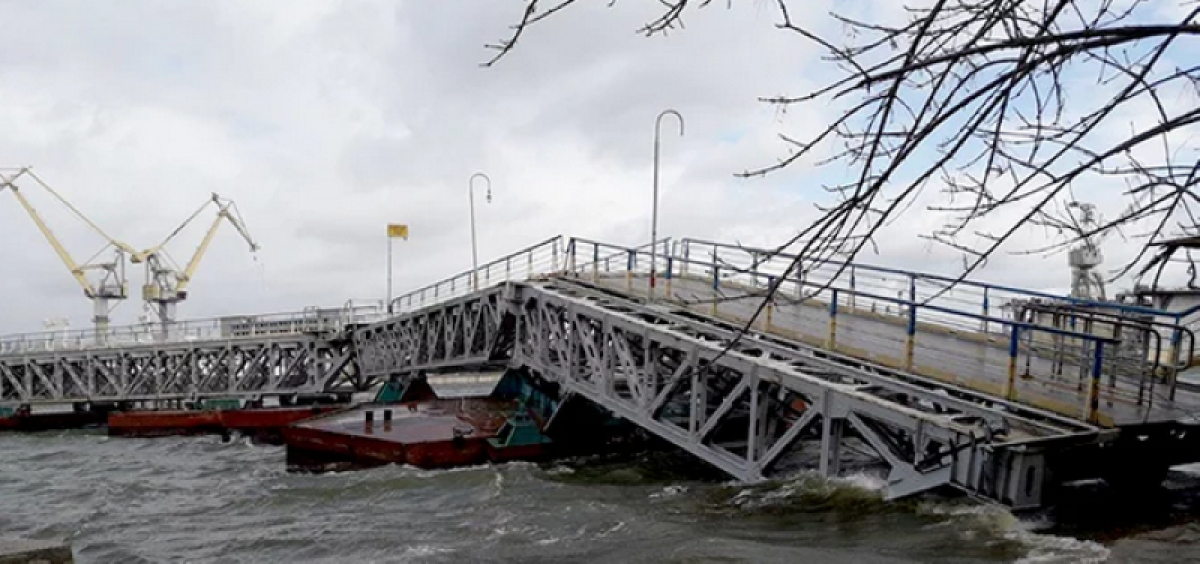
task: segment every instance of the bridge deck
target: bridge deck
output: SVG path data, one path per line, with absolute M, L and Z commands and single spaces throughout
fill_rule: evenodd
M 988 333 L 958 330 L 925 323 L 919 324 L 914 335 L 911 364 L 906 349 L 906 316 L 897 309 L 877 311 L 840 305 L 832 325 L 829 304 L 812 299 L 797 303 L 792 300 L 779 300 L 756 320 L 755 329 L 879 364 L 1020 402 L 1071 417 L 1086 419 L 1089 395 L 1089 366 L 1070 358 L 1056 358 L 1050 347 L 1023 347 L 1009 391 L 1010 337 L 999 327 Z M 1200 412 L 1200 394 L 1180 389 L 1173 400 L 1168 398 L 1165 384 L 1105 374 L 1099 394 L 1099 423 L 1107 427 L 1169 421 Z M 697 313 L 737 323 L 747 322 L 761 304 L 761 290 L 724 282 L 714 289 L 711 279 L 678 275 L 670 281 L 659 279 L 658 298 Z M 641 297 L 648 296 L 649 278 L 643 273 L 603 273 L 583 276 L 604 288 Z

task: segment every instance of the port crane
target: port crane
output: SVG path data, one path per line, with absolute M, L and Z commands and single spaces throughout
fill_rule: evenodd
M 1081 239 L 1080 243 L 1068 251 L 1068 262 L 1072 272 L 1071 296 L 1082 299 L 1103 301 L 1107 299 L 1104 279 L 1096 269 L 1104 261 L 1100 245 L 1112 230 L 1099 230 L 1101 221 L 1098 216 L 1095 204 L 1073 201 L 1066 204 L 1069 209 L 1078 209 L 1081 217 L 1074 223 Z
M 222 221 L 228 221 L 249 245 L 252 254 L 260 249 L 249 233 L 233 201 L 214 193 L 198 209 L 156 246 L 140 252 L 130 253 L 130 261 L 136 264 L 145 263 L 145 277 L 142 294 L 146 305 L 155 313 L 164 336 L 175 321 L 176 305 L 187 298 L 187 288 Z M 180 269 L 165 251 L 165 246 L 210 206 L 216 206 L 217 214 L 197 249 L 185 267 Z
M 7 190 L 12 193 L 82 289 L 86 297 L 93 302 L 93 320 L 97 341 L 103 342 L 109 329 L 110 313 L 120 301 L 128 297 L 125 273 L 125 258 L 134 252 L 133 248 L 112 238 L 27 167 L 0 170 L 0 192 Z M 105 246 L 87 261 L 81 264 L 76 262 L 23 193 L 17 181 L 23 178 L 30 179 L 60 202 L 106 241 Z M 110 251 L 114 254 L 111 262 L 98 262 L 98 258 Z M 99 272 L 99 279 L 94 283 L 89 279 L 88 273 Z

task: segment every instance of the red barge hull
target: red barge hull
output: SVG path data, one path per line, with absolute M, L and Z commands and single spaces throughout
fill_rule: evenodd
M 82 412 L 61 412 L 18 414 L 0 417 L 0 431 L 23 431 L 21 432 L 52 430 L 61 430 L 103 426 L 107 418 L 107 412 L 100 412 L 84 411 Z
M 238 432 L 260 441 L 280 443 L 282 439 L 282 429 L 293 423 L 344 408 L 339 406 L 314 406 L 217 410 L 160 410 L 113 412 L 108 416 L 108 434 L 112 436 L 137 437 L 151 437 L 212 434 L 225 435 Z
M 396 404 L 371 404 L 291 425 L 283 430 L 289 469 L 307 471 L 359 469 L 391 464 L 409 465 L 425 469 L 437 469 L 475 465 L 518 459 L 535 459 L 547 454 L 547 444 L 524 445 L 519 447 L 498 448 L 488 439 L 495 439 L 500 429 L 518 408 L 514 401 L 485 398 L 443 399 Z

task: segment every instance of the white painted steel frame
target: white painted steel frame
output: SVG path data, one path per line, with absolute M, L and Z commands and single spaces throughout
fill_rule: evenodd
M 346 344 L 312 336 L 295 335 L 285 337 L 148 345 L 107 350 L 57 351 L 34 354 L 0 356 L 0 402 L 33 403 L 183 399 L 207 396 L 255 396 L 365 389 L 372 383 L 356 372 L 352 349 Z
M 1099 431 L 1084 423 L 1016 405 L 997 410 L 996 398 L 914 379 L 906 382 L 889 376 L 885 369 L 819 357 L 803 345 L 751 338 L 724 354 L 732 330 L 715 323 L 592 289 L 564 278 L 522 283 L 507 283 L 360 329 L 354 337 L 362 374 L 370 378 L 402 377 L 428 371 L 495 365 L 527 369 L 633 422 L 741 480 L 758 481 L 809 467 L 831 477 L 861 468 L 885 469 L 889 496 L 896 497 L 947 485 L 1016 507 L 1038 506 L 1046 477 L 1042 450 L 1053 443 L 1097 441 Z

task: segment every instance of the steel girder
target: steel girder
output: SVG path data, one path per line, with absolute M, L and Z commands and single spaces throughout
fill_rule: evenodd
M 829 477 L 857 471 L 880 471 L 886 476 L 888 496 L 897 497 L 945 485 L 1016 507 L 1039 506 L 1046 477 L 1046 452 L 1064 445 L 1097 441 L 1098 431 L 1087 424 L 908 375 L 906 379 L 881 367 L 846 361 L 800 344 L 750 335 L 734 345 L 736 329 L 682 310 L 645 305 L 628 297 L 591 289 L 563 277 L 545 281 L 504 284 L 359 329 L 353 335 L 363 377 L 372 380 L 435 371 L 495 365 L 527 369 L 661 437 L 741 480 L 756 481 L 810 467 Z
M 500 338 L 506 309 L 505 294 L 512 291 L 511 286 L 504 284 L 485 289 L 477 293 L 455 299 L 356 330 L 353 335 L 359 368 L 364 377 L 376 379 L 440 370 L 483 366 L 491 364 L 505 364 L 506 356 L 501 349 L 504 340 Z
M 800 348 L 766 347 L 751 341 L 730 347 L 729 336 L 702 320 L 684 324 L 663 311 L 617 297 L 593 293 L 562 280 L 518 285 L 516 340 L 511 366 L 523 366 L 633 422 L 741 480 L 756 481 L 812 467 L 828 477 L 862 470 L 885 470 L 888 497 L 897 497 L 947 485 L 1018 508 L 1040 505 L 1043 485 L 1047 482 L 1044 452 L 1055 444 L 1095 441 L 1096 431 L 1077 422 L 1016 416 L 948 394 L 922 390 L 858 367 L 831 368 Z
M 25 403 L 48 402 L 147 400 L 191 398 L 202 396 L 251 396 L 366 389 L 369 385 L 355 369 L 354 354 L 348 344 L 303 335 L 285 337 L 165 344 L 113 349 L 99 349 L 0 356 L 0 401 Z

